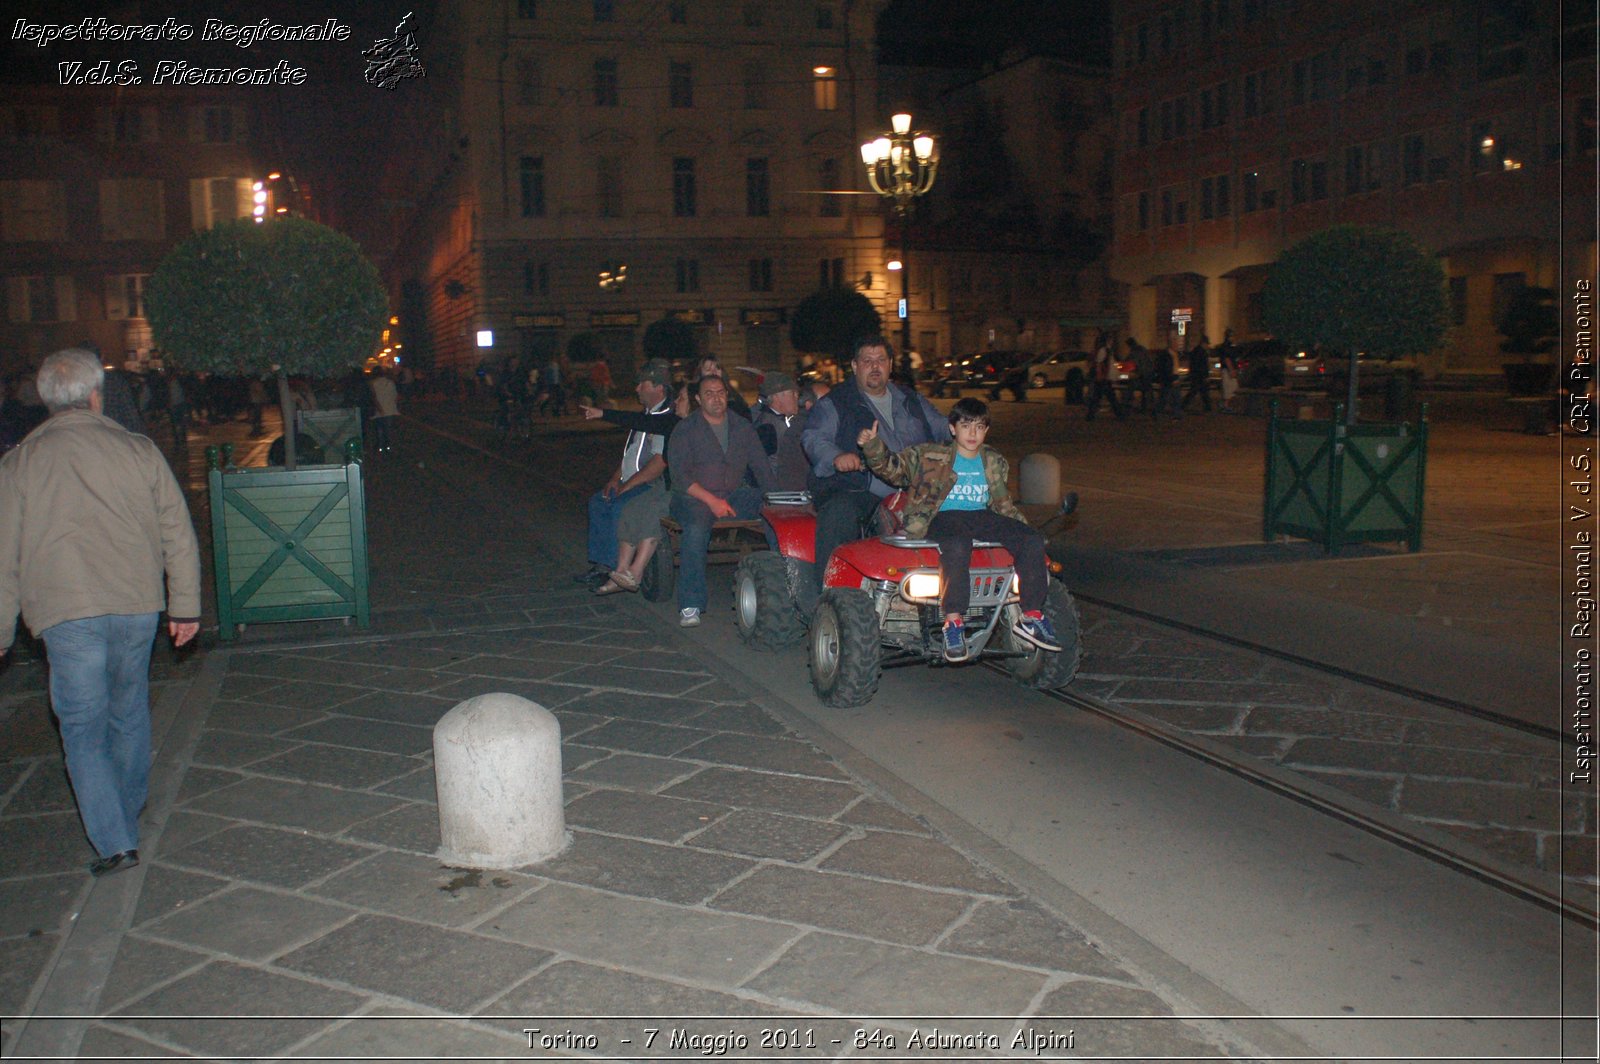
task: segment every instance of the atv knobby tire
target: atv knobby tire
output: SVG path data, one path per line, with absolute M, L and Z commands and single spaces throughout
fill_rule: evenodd
M 1058 636 L 1062 649 L 1058 652 L 1045 652 L 1018 636 L 1007 627 L 1002 633 L 1005 649 L 1022 653 L 1026 656 L 1006 658 L 1006 667 L 1016 682 L 1030 688 L 1045 690 L 1059 689 L 1071 683 L 1077 673 L 1081 657 L 1080 623 L 1077 608 L 1067 588 L 1060 581 L 1052 579 L 1049 583 L 1043 612 Z
M 856 588 L 828 588 L 823 591 L 810 625 L 809 650 L 810 675 L 815 693 L 825 705 L 843 708 L 863 705 L 874 696 L 881 674 L 879 617 L 868 594 Z
M 733 597 L 737 631 L 745 644 L 762 649 L 777 650 L 797 644 L 806 634 L 805 622 L 796 604 L 793 564 L 781 555 L 768 551 L 750 553 L 740 560 L 735 575 Z
M 664 533 L 654 552 L 645 567 L 640 580 L 640 593 L 647 601 L 662 602 L 672 598 L 675 590 L 676 577 L 674 537 Z

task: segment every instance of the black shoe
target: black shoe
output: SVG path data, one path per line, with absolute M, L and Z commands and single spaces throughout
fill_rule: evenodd
M 89 867 L 92 876 L 99 877 L 136 866 L 140 863 L 138 852 L 135 848 L 93 861 Z
M 573 577 L 574 581 L 591 589 L 602 585 L 610 576 L 611 569 L 594 564 L 590 569 Z

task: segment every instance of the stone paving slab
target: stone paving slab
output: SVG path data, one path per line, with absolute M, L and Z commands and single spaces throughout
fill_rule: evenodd
M 481 872 L 444 866 L 436 857 L 402 853 L 382 852 L 308 889 L 308 893 L 356 908 L 449 928 L 465 927 L 540 887 L 540 880 L 512 871 Z
M 478 1008 L 537 968 L 552 955 L 547 951 L 465 932 L 382 916 L 358 916 L 351 922 L 276 960 L 282 968 L 459 1014 Z
M 956 958 L 879 942 L 819 933 L 802 938 L 768 969 L 747 984 L 751 989 L 847 1014 L 877 1016 L 1023 1016 L 1047 980 L 1044 973 L 976 960 Z
M 293 1019 L 288 1017 L 346 1014 L 360 1006 L 365 998 L 326 985 L 232 962 L 217 961 L 116 1009 L 110 1016 L 136 1033 L 207 1055 L 252 1057 L 272 1055 L 330 1025 L 330 1021 L 318 1019 Z M 247 1014 L 275 1019 L 239 1019 L 244 1008 Z
M 379 816 L 396 808 L 401 804 L 399 799 L 303 781 L 263 777 L 251 777 L 210 792 L 185 804 L 185 810 L 241 820 L 266 816 L 272 824 L 326 834 L 336 834 L 361 821 Z
M 0 880 L 0 939 L 54 933 L 86 885 L 81 870 Z
M 195 970 L 215 959 L 209 954 L 175 945 L 153 941 L 137 935 L 129 935 L 123 939 L 111 969 L 100 991 L 97 1008 L 107 1012 L 132 998 L 139 997 L 182 974 Z
M 262 826 L 243 826 L 229 829 L 161 857 L 161 861 L 225 877 L 293 889 L 325 877 L 372 854 L 373 850 L 342 842 Z
M 934 941 L 968 909 L 973 899 L 963 894 L 939 893 L 911 886 L 790 866 L 768 865 L 718 895 L 710 902 L 711 908 L 777 920 L 783 920 L 910 945 L 925 945 Z
M 406 1058 L 442 1061 L 464 1059 L 510 1060 L 530 1055 L 520 1031 L 499 1031 L 465 1021 L 416 1016 L 387 1009 L 379 1009 L 334 1027 L 292 1051 L 294 1056 L 327 1060 L 386 1058 Z
M 336 715 L 294 729 L 283 734 L 283 739 L 346 746 L 361 750 L 409 756 L 424 754 L 432 750 L 433 728 L 375 721 L 354 717 Z
M 573 831 L 573 842 L 566 851 L 538 868 L 542 877 L 688 905 L 700 904 L 734 880 L 747 873 L 753 864 L 746 860 L 718 854 L 636 840 L 610 837 L 585 831 Z
M 926 886 L 984 894 L 1011 895 L 1015 891 L 1004 880 L 981 868 L 943 843 L 929 838 L 872 832 L 864 838 L 850 840 L 819 864 L 823 870 L 849 872 Z
M 670 796 L 696 799 L 741 808 L 758 809 L 824 819 L 837 815 L 857 798 L 857 789 L 845 783 L 801 778 L 762 772 L 744 772 L 723 768 L 710 768 L 662 792 Z
M 692 836 L 689 841 L 698 848 L 718 850 L 748 857 L 773 859 L 790 863 L 808 863 L 850 833 L 849 829 L 834 824 L 764 812 L 740 810 L 732 812 Z
M 1018 898 L 981 903 L 937 945 L 943 951 L 1047 970 L 1054 969 L 1099 977 L 1127 979 L 1127 972 L 1087 940 L 1083 935 L 1052 916 L 1035 903 Z
M 799 934 L 794 925 L 672 905 L 560 884 L 553 884 L 518 901 L 476 927 L 479 932 L 561 952 L 573 957 L 697 983 L 735 986 L 756 972 Z
M 150 937 L 231 956 L 238 959 L 262 961 L 321 934 L 351 917 L 349 909 L 321 903 L 293 894 L 242 886 L 212 896 L 143 926 L 140 932 Z
M 567 773 L 568 780 L 600 786 L 614 786 L 652 792 L 700 771 L 702 767 L 692 762 L 666 758 L 627 754 L 616 754 L 590 762 Z
M 614 790 L 597 790 L 569 802 L 565 808 L 568 825 L 613 834 L 669 842 L 679 841 L 725 816 L 730 811 L 725 807 L 701 802 Z

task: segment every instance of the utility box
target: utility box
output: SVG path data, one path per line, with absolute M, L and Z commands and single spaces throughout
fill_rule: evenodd
M 1343 404 L 1335 406 L 1331 420 L 1280 419 L 1275 402 L 1268 423 L 1264 500 L 1263 536 L 1268 542 L 1279 535 L 1290 535 L 1321 543 L 1330 554 L 1349 543 L 1403 541 L 1411 551 L 1421 550 L 1427 437 L 1427 405 L 1422 405 L 1418 422 L 1344 424 Z

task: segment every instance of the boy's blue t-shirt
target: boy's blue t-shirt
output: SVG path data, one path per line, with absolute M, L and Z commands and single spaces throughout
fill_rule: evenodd
M 953 461 L 953 467 L 956 474 L 956 483 L 939 507 L 940 511 L 953 510 L 974 511 L 987 509 L 989 504 L 989 489 L 981 456 L 968 458 L 956 452 Z

